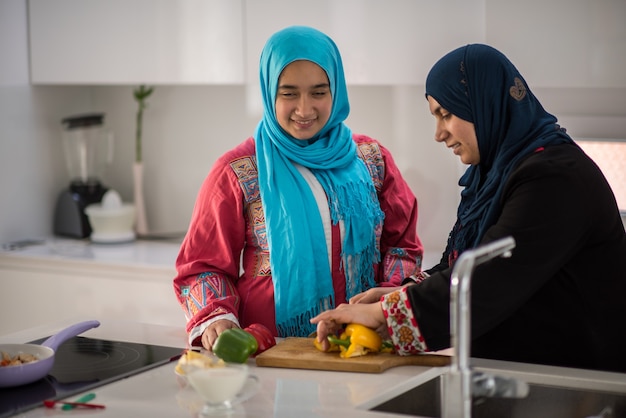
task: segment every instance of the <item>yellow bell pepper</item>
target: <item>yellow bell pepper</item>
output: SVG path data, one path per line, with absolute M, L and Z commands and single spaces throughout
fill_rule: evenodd
M 370 352 L 377 352 L 381 349 L 382 343 L 382 339 L 375 331 L 360 324 L 353 324 L 349 324 L 339 338 L 333 336 L 329 336 L 328 339 L 331 344 L 336 344 L 340 349 L 340 358 L 347 358 L 361 356 L 365 355 Z
M 390 340 L 383 341 L 381 337 L 373 330 L 362 325 L 353 323 L 348 325 L 343 331 L 339 337 L 332 335 L 327 336 L 330 346 L 328 350 L 323 350 L 321 343 L 314 338 L 314 346 L 320 351 L 330 352 L 339 351 L 341 358 L 347 358 L 361 356 L 371 352 L 392 353 L 395 351 L 393 344 Z

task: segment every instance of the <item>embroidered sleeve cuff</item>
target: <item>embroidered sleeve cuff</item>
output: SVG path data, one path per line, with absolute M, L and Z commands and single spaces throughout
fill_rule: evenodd
M 407 295 L 407 287 L 401 289 L 385 295 L 381 299 L 381 304 L 386 320 L 389 334 L 392 338 L 396 353 L 400 355 L 407 355 L 416 354 L 427 351 L 427 346 L 412 312 L 410 302 Z
M 421 282 L 430 276 L 429 274 L 424 271 L 420 272 L 412 275 L 406 278 L 402 281 L 402 285 L 404 285 L 408 283 L 416 283 L 416 284 Z

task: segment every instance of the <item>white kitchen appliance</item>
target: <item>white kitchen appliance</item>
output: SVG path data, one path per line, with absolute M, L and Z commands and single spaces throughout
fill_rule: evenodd
M 91 241 L 95 243 L 123 243 L 133 241 L 136 236 L 133 228 L 135 219 L 135 208 L 133 204 L 122 202 L 121 198 L 118 192 L 111 189 L 106 192 L 103 197 L 101 203 L 95 203 L 84 208 L 92 228 Z

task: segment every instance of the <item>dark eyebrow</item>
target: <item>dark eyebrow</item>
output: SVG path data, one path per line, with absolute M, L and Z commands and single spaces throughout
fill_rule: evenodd
M 329 83 L 322 83 L 315 85 L 311 88 L 314 89 L 324 88 L 328 88 L 330 87 Z M 297 89 L 297 86 L 285 84 L 278 86 L 278 89 Z

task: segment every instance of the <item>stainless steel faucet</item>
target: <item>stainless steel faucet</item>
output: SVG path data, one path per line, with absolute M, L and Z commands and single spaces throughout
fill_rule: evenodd
M 449 372 L 444 375 L 442 405 L 443 418 L 471 418 L 472 395 L 482 396 L 522 397 L 527 395 L 528 387 L 525 383 L 482 373 L 472 372 L 469 363 L 471 341 L 470 282 L 472 273 L 475 267 L 496 257 L 511 257 L 511 251 L 515 246 L 515 240 L 510 236 L 473 249 L 463 252 L 456 262 L 451 275 L 450 294 L 450 319 L 451 337 L 454 354 Z

